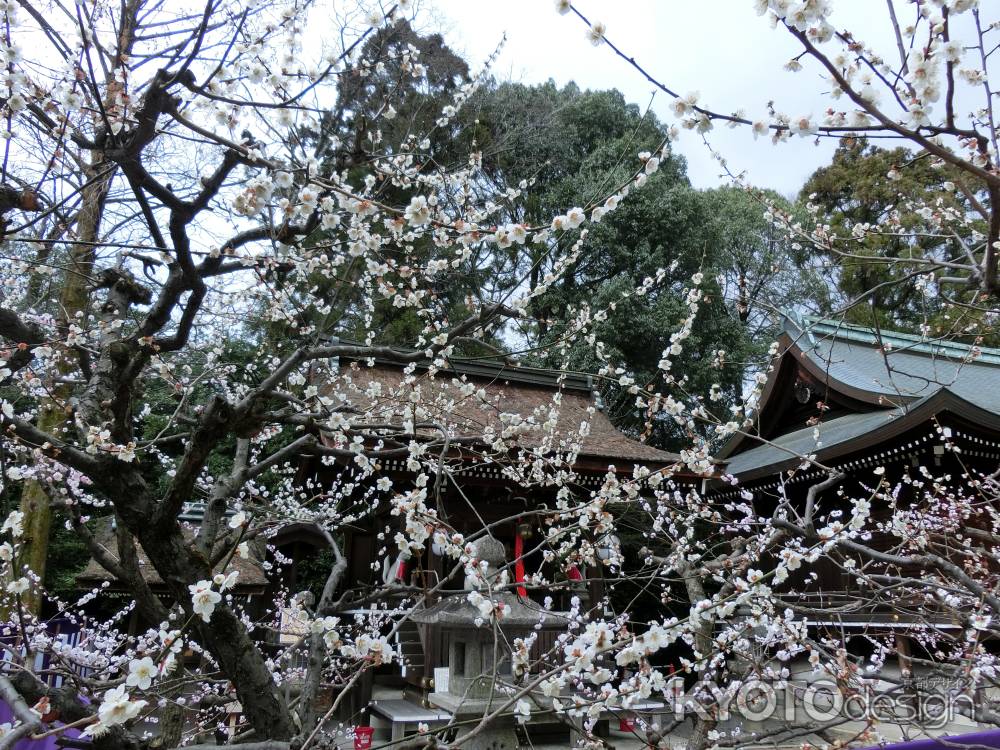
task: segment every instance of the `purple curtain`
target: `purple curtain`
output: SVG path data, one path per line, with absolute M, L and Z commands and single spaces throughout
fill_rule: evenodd
M 53 735 L 40 740 L 23 739 L 14 745 L 14 750 L 57 750 L 57 738 L 62 735 L 73 738 L 79 737 L 81 733 L 78 729 L 69 729 L 59 735 Z M 14 719 L 10 708 L 4 701 L 0 700 L 0 724 L 8 722 L 14 723 Z M 61 725 L 57 721 L 56 726 Z
M 39 740 L 23 739 L 14 746 L 14 750 L 57 750 L 57 739 L 61 736 L 76 738 L 81 736 L 81 731 L 76 729 L 69 729 L 62 733 Z M 57 618 L 49 621 L 46 626 L 50 635 L 55 636 L 71 644 L 79 643 L 80 632 L 78 625 L 66 619 Z M 0 699 L 0 724 L 9 722 L 13 724 L 16 721 L 8 704 Z M 38 655 L 35 660 L 34 669 L 40 671 L 48 668 L 50 660 L 48 656 Z M 45 681 L 52 686 L 59 686 L 62 680 L 49 675 Z M 55 726 L 60 726 L 61 722 L 55 722 Z M 0 636 L 0 641 L 5 639 Z
M 1000 748 L 1000 729 L 967 734 L 950 736 L 939 739 L 922 739 L 899 743 L 875 746 L 869 750 L 960 750 L 963 746 L 975 750 L 979 748 Z

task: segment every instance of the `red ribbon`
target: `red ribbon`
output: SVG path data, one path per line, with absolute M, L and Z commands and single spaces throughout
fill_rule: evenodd
M 518 530 L 519 522 L 515 527 L 514 553 L 515 557 L 515 582 L 519 584 L 523 584 L 525 579 L 525 571 L 523 557 L 524 545 L 524 541 Z M 516 587 L 517 594 L 521 597 L 527 597 L 526 587 L 522 585 Z

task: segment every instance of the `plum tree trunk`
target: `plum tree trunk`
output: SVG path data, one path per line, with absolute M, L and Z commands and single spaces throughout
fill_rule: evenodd
M 253 728 L 257 739 L 288 740 L 294 733 L 294 727 L 283 695 L 275 683 L 258 644 L 253 641 L 243 623 L 229 607 L 220 604 L 215 609 L 209 622 L 205 623 L 200 616 L 193 616 L 199 641 L 217 661 L 222 671 L 232 683 L 244 713 Z M 190 617 L 193 609 L 188 584 L 212 577 L 208 561 L 194 550 L 184 538 L 175 520 L 166 529 L 141 523 L 142 519 L 132 516 L 141 525 L 132 529 L 150 560 L 176 600 Z

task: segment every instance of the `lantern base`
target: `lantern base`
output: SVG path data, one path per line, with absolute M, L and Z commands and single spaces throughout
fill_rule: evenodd
M 463 750 L 518 750 L 519 746 L 513 716 L 503 716 L 497 718 L 481 733 L 462 744 Z M 478 717 L 495 710 L 505 701 L 501 696 L 495 696 L 489 699 L 479 699 L 465 698 L 447 693 L 430 693 L 428 702 L 437 707 L 442 708 L 453 714 L 456 720 L 465 718 Z

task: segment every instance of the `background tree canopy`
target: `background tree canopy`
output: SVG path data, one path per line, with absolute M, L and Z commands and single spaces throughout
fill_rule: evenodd
M 923 280 L 916 284 L 922 265 L 898 261 L 928 258 L 942 260 L 964 259 L 963 246 L 977 233 L 985 237 L 986 221 L 954 222 L 954 230 L 942 231 L 938 225 L 950 210 L 963 217 L 978 217 L 986 189 L 956 168 L 932 160 L 926 152 L 915 153 L 905 148 L 884 149 L 858 137 L 842 139 L 830 164 L 815 171 L 804 184 L 799 197 L 835 235 L 848 241 L 840 244 L 838 253 L 813 246 L 813 257 L 823 264 L 830 294 L 818 299 L 820 309 L 828 314 L 843 308 L 847 321 L 919 333 L 922 327 L 932 334 L 962 334 L 969 325 L 982 334 L 981 316 L 971 309 L 961 313 L 949 304 L 953 295 L 946 290 L 935 291 Z M 880 231 L 853 235 L 867 226 L 880 226 Z M 945 275 L 940 269 L 928 277 Z
M 629 177 L 629 154 L 664 149 L 658 169 L 621 209 L 590 229 L 584 251 L 560 281 L 530 302 L 530 318 L 515 329 L 496 330 L 490 348 L 479 342 L 459 345 L 459 351 L 470 356 L 522 352 L 532 364 L 594 370 L 606 365 L 656 390 L 657 362 L 687 312 L 677 293 L 695 271 L 704 273 L 706 297 L 692 342 L 678 360 L 678 370 L 684 372 L 679 395 L 708 392 L 713 384 L 726 401 L 739 397 L 747 364 L 760 358 L 778 315 L 804 296 L 824 296 L 825 286 L 800 271 L 806 255 L 763 218 L 768 201 L 793 210 L 780 196 L 732 188 L 698 191 L 688 181 L 685 159 L 670 149 L 665 125 L 614 90 L 586 91 L 571 83 L 561 88 L 553 82 L 533 86 L 491 80 L 479 88 L 448 127 L 450 138 L 421 142 L 422 135 L 443 126 L 435 117 L 469 77 L 468 65 L 435 36 L 422 36 L 404 22 L 371 35 L 365 50 L 391 61 L 364 78 L 348 77 L 339 85 L 338 106 L 323 116 L 318 129 L 301 133 L 303 142 L 317 143 L 333 165 L 348 154 L 359 170 L 379 149 L 373 138 L 410 145 L 429 171 L 454 167 L 471 152 L 481 155 L 483 183 L 469 189 L 509 195 L 512 201 L 495 205 L 496 223 L 544 224 L 561 206 L 586 206 Z M 444 272 L 432 293 L 442 320 L 458 318 L 481 298 L 537 288 L 565 255 L 576 233 L 567 233 L 560 248 L 549 242 L 527 246 L 476 248 L 472 273 Z M 352 339 L 362 330 L 378 330 L 384 343 L 415 345 L 422 322 L 410 311 L 379 302 L 362 309 L 352 300 L 337 297 L 315 322 L 332 334 Z M 599 338 L 614 343 L 599 352 L 566 328 L 573 311 L 607 306 L 661 268 L 669 270 L 643 298 L 617 303 L 595 329 Z M 638 432 L 642 423 L 627 394 L 612 381 L 604 386 L 606 406 L 618 425 Z M 676 447 L 685 438 L 672 423 L 657 423 L 647 439 L 663 447 Z M 431 83 L 417 88 L 410 80 L 409 50 L 433 51 L 421 57 Z M 376 137 L 369 131 L 390 93 L 401 103 Z M 407 248 L 414 264 L 430 250 L 426 239 Z M 384 199 L 404 203 L 410 197 L 397 190 Z M 318 242 L 336 240 L 341 229 L 324 232 Z M 358 263 L 342 270 L 349 277 L 365 272 Z
M 806 293 L 822 294 L 823 286 L 799 272 L 804 253 L 764 219 L 765 198 L 792 210 L 778 195 L 753 195 L 736 187 L 698 192 L 688 182 L 685 159 L 668 148 L 656 171 L 625 205 L 591 229 L 584 252 L 560 282 L 532 301 L 530 325 L 498 337 L 495 343 L 504 350 L 545 351 L 532 362 L 544 366 L 557 366 L 568 356 L 570 366 L 591 372 L 609 362 L 640 383 L 656 386 L 657 362 L 686 312 L 676 292 L 699 269 L 706 277 L 707 300 L 700 310 L 695 337 L 677 363 L 685 375 L 682 391 L 704 394 L 715 383 L 726 400 L 739 397 L 746 365 L 764 351 L 777 314 Z M 562 206 L 585 206 L 628 177 L 627 155 L 639 151 L 654 152 L 667 141 L 667 128 L 653 115 L 626 101 L 619 90 L 585 91 L 571 83 L 561 88 L 550 82 L 534 86 L 505 82 L 484 86 L 469 105 L 460 134 L 468 146 L 479 148 L 494 187 L 519 192 L 530 184 L 530 197 L 513 212 L 498 211 L 498 219 L 537 226 Z M 485 286 L 495 289 L 536 288 L 567 248 L 535 246 L 507 253 L 498 248 L 482 260 L 480 277 L 458 279 L 450 291 L 453 305 Z M 595 329 L 599 339 L 615 343 L 599 353 L 565 329 L 571 311 L 586 305 L 601 309 L 660 268 L 670 270 L 645 298 L 619 303 Z M 620 426 L 637 430 L 642 423 L 627 394 L 610 382 L 604 392 L 607 409 Z M 675 447 L 683 438 L 671 424 L 657 424 L 649 439 L 660 446 Z M 390 337 L 406 330 L 393 320 L 384 328 Z M 725 350 L 725 368 L 715 366 L 718 350 Z

